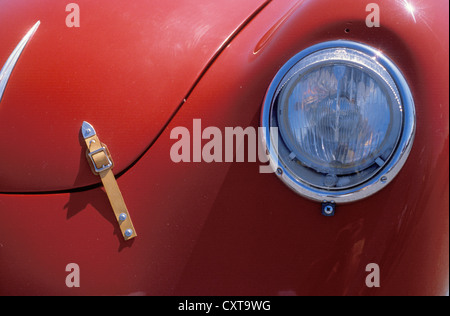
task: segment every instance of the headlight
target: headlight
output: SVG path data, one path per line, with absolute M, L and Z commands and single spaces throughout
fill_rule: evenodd
M 265 129 L 265 141 L 272 163 L 276 162 L 280 178 L 299 194 L 318 201 L 348 202 L 363 198 L 376 192 L 390 182 L 403 165 L 411 149 L 415 128 L 415 111 L 411 93 L 405 80 L 396 66 L 379 52 L 365 45 L 347 41 L 334 41 L 313 46 L 298 54 L 282 67 L 270 86 L 264 103 L 262 115 L 262 125 Z M 274 140 L 275 135 L 269 133 L 271 127 L 278 127 L 280 139 Z

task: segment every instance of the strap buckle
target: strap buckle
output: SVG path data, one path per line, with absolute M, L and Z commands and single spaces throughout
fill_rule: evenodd
M 106 145 L 101 142 L 96 134 L 94 127 L 90 124 L 84 121 L 81 130 L 87 148 L 86 155 L 87 160 L 91 162 L 90 165 L 93 173 L 100 176 L 102 182 L 114 213 L 125 241 L 129 240 L 137 236 L 123 198 L 114 175 L 111 169 L 113 166 L 113 161 Z
M 106 170 L 110 169 L 113 165 L 113 163 L 110 157 L 110 155 L 108 149 L 103 145 L 102 147 L 98 149 L 91 152 L 88 152 L 88 155 L 92 163 L 95 173 L 99 173 Z M 98 168 L 93 156 L 100 153 L 102 152 L 104 153 L 107 160 L 107 164 L 102 165 L 102 167 Z

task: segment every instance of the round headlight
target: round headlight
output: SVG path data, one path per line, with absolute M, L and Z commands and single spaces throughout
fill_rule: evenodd
M 374 193 L 386 185 L 398 172 L 403 165 L 410 151 L 415 129 L 415 112 L 411 93 L 405 80 L 395 65 L 378 51 L 365 45 L 347 41 L 334 41 L 313 46 L 298 54 L 282 67 L 270 86 L 263 106 L 262 125 L 265 129 L 265 141 L 272 163 L 276 162 L 278 174 L 284 182 L 301 195 L 320 201 L 348 202 L 363 198 Z M 278 129 L 279 133 L 269 133 L 274 127 Z

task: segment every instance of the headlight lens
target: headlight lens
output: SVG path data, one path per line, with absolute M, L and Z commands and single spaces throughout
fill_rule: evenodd
M 402 159 L 401 167 L 409 152 L 414 132 L 415 120 L 414 107 L 408 86 L 398 70 L 389 60 L 376 51 L 364 45 L 346 41 L 334 41 L 312 47 L 294 57 L 279 72 L 270 87 L 264 105 L 262 119 L 262 127 L 278 127 L 281 138 L 276 142 L 266 141 L 272 160 L 276 160 L 283 172 L 277 173 L 298 193 L 317 200 L 332 200 L 346 202 L 367 196 L 369 192 L 357 193 L 368 186 L 380 182 L 386 183 L 388 171 Z M 404 151 L 407 146 L 406 155 L 395 155 L 398 150 Z M 278 148 L 271 148 L 271 143 L 278 143 Z

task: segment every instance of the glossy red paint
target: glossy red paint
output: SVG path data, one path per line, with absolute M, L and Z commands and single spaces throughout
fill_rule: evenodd
M 118 180 L 139 236 L 131 242 L 123 242 L 102 188 L 59 194 L 0 194 L 0 294 L 32 294 L 239 295 L 440 295 L 448 291 L 449 210 L 448 189 L 448 109 L 448 2 L 410 1 L 416 8 L 414 19 L 401 1 L 377 1 L 381 10 L 381 28 L 368 29 L 365 24 L 365 3 L 346 0 L 337 2 L 329 0 L 301 1 L 294 5 L 291 1 L 281 0 L 271 2 L 247 25 L 215 61 L 196 86 L 187 100 L 146 154 Z M 416 103 L 417 129 L 412 153 L 399 175 L 388 187 L 365 200 L 338 206 L 336 216 L 328 219 L 320 214 L 320 205 L 294 194 L 272 174 L 259 174 L 257 163 L 173 163 L 169 155 L 171 146 L 170 131 L 177 126 L 192 127 L 193 118 L 202 118 L 202 126 L 233 127 L 258 126 L 261 104 L 268 86 L 278 69 L 297 52 L 316 43 L 335 39 L 351 39 L 379 48 L 399 66 L 409 83 Z M 367 288 L 365 266 L 370 263 L 380 264 L 381 288 Z M 67 288 L 65 266 L 72 262 L 80 266 L 81 288 Z M 113 137 L 125 138 L 116 132 Z M 81 166 L 85 158 L 79 157 Z
M 81 123 L 85 120 L 93 124 L 105 142 L 114 153 L 115 171 L 121 172 L 138 158 L 150 145 L 176 110 L 184 101 L 190 90 L 205 68 L 236 30 L 264 4 L 266 0 L 232 1 L 223 2 L 202 0 L 160 1 L 156 4 L 149 1 L 135 1 L 131 3 L 116 0 L 105 3 L 82 0 L 77 2 L 80 8 L 81 28 L 67 28 L 66 23 L 66 2 L 51 0 L 32 2 L 21 0 L 9 2 L 0 8 L 0 64 L 4 64 L 15 47 L 33 24 L 39 19 L 42 23 L 21 56 L 11 77 L 0 107 L 0 134 L 9 136 L 0 138 L 0 147 L 12 150 L 11 155 L 2 155 L 0 166 L 0 192 L 27 192 L 65 190 L 91 185 L 100 182 L 80 160 L 84 155 L 79 139 Z

